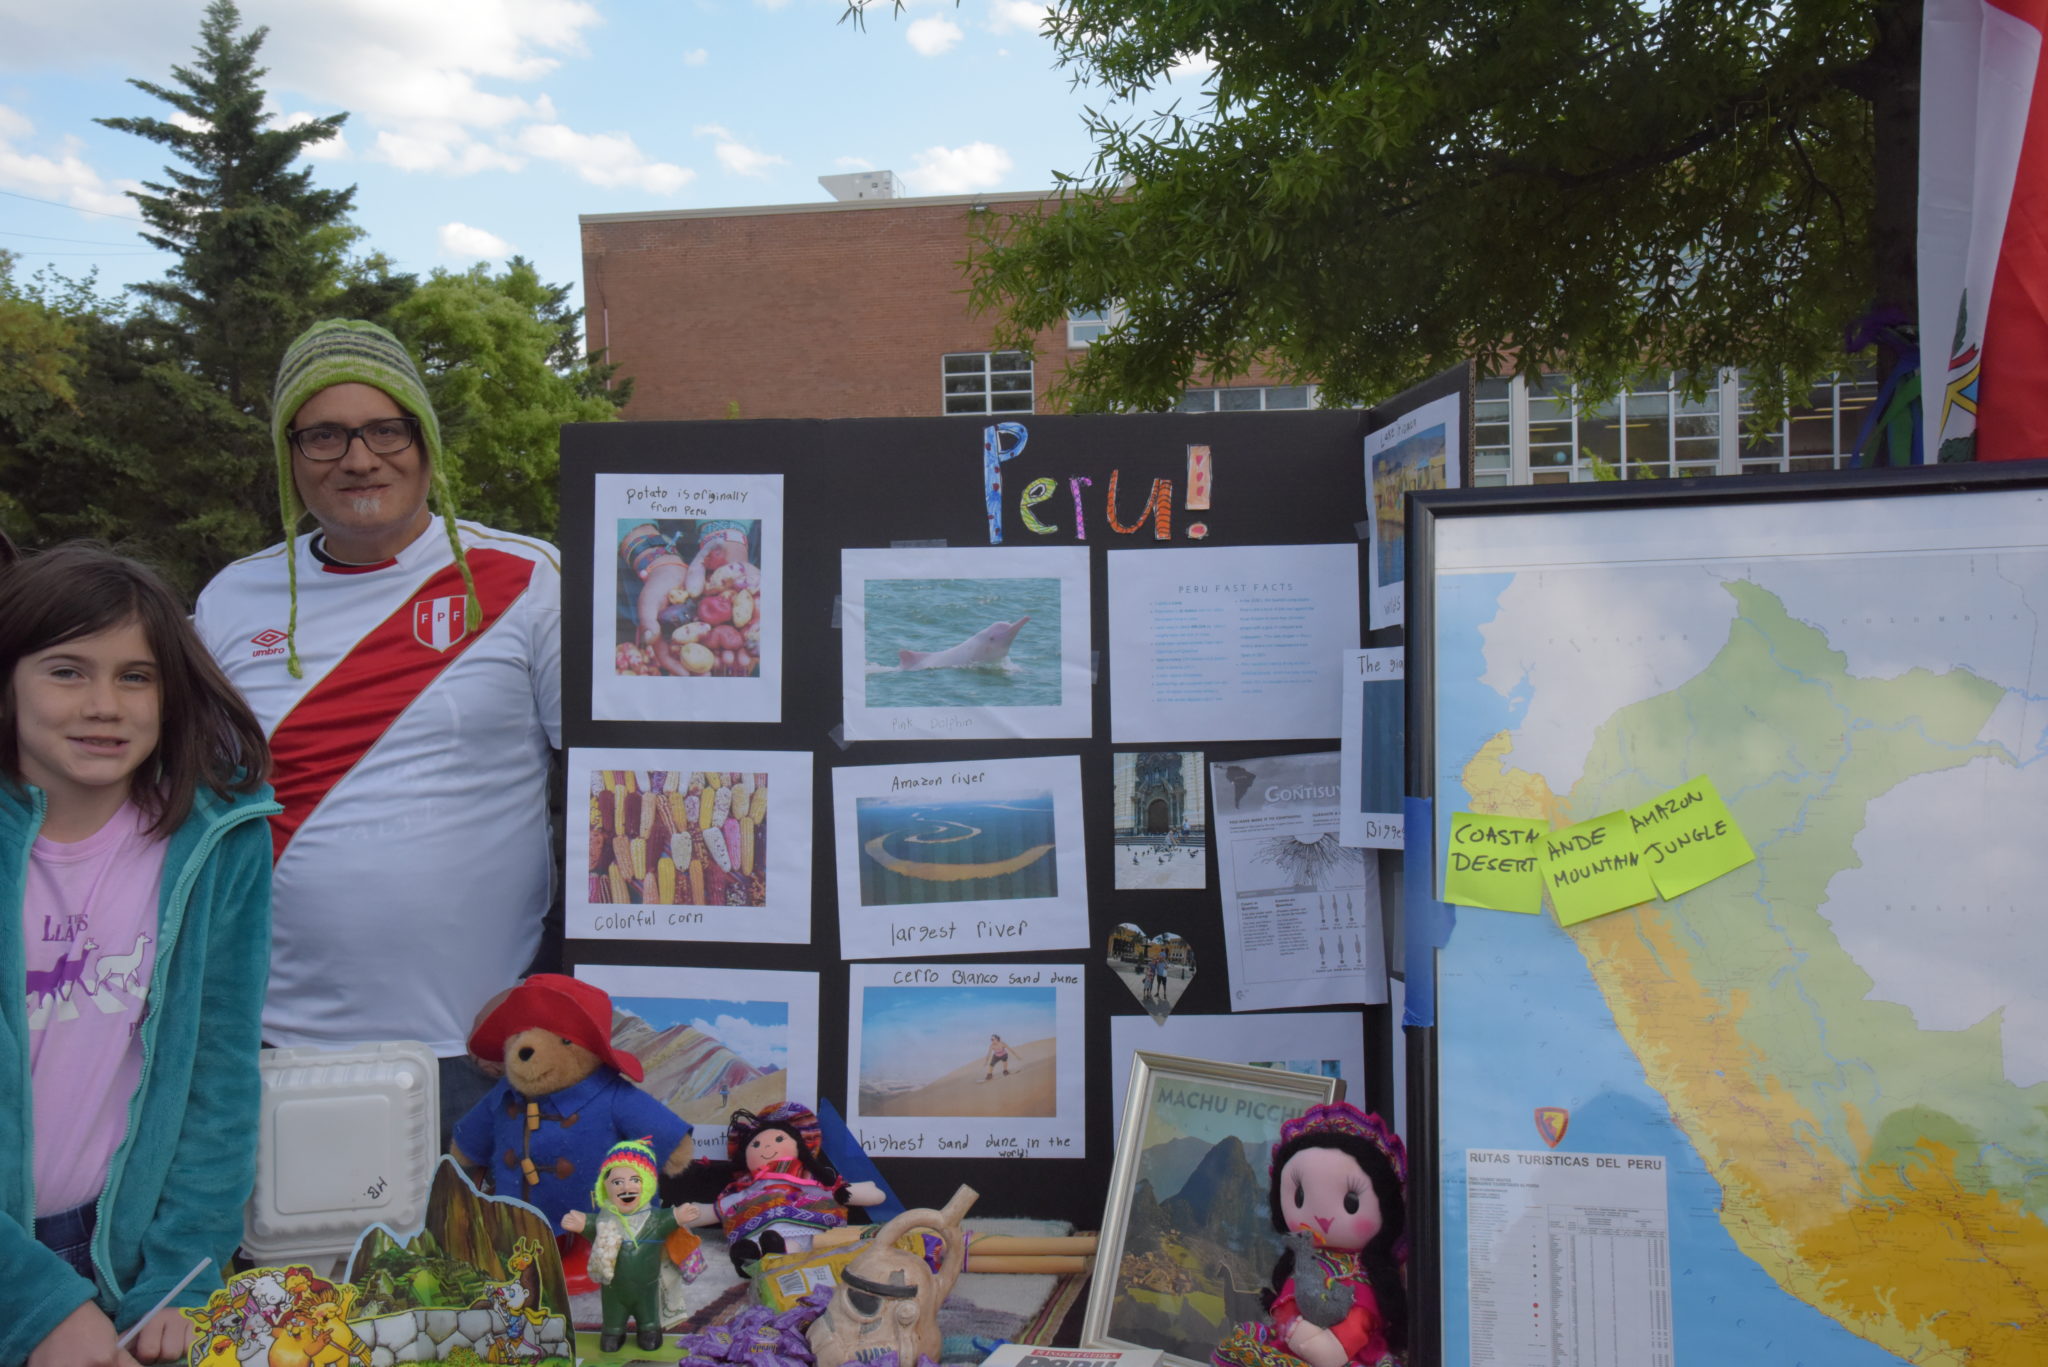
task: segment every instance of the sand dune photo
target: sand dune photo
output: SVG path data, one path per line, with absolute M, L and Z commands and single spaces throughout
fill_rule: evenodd
M 861 1023 L 858 1065 L 858 1112 L 870 1117 L 1052 1117 L 1059 1114 L 1057 1090 L 1057 993 L 1052 987 L 999 985 L 967 987 L 874 985 L 862 988 L 856 1001 Z
M 1056 1040 L 1050 1037 L 1022 1044 L 1010 1043 L 1007 1075 L 999 1062 L 987 1079 L 986 1051 L 975 1056 L 970 1062 L 922 1086 L 900 1090 L 873 1089 L 863 1077 L 861 1113 L 880 1116 L 1052 1116 L 1056 1114 Z

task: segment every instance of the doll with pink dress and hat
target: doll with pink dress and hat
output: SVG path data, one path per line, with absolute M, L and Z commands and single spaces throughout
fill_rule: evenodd
M 1220 1343 L 1211 1360 L 1222 1367 L 1392 1367 L 1405 1349 L 1405 1149 L 1382 1119 L 1342 1102 L 1316 1106 L 1284 1123 L 1269 1166 L 1271 1218 L 1287 1245 L 1262 1296 L 1271 1321 L 1237 1326 Z

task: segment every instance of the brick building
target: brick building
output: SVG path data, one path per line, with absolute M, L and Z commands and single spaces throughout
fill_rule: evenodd
M 818 203 L 581 215 L 588 339 L 635 381 L 627 419 L 789 418 L 1019 415 L 1049 411 L 1044 395 L 1072 358 L 1109 324 L 1101 315 L 1077 315 L 1036 337 L 1032 355 L 992 349 L 993 319 L 969 312 L 964 265 L 980 217 L 1045 200 L 1041 191 L 895 199 L 889 172 L 820 178 L 836 194 L 865 196 Z M 1474 414 L 1475 476 L 1478 484 L 1541 483 L 1591 478 L 1599 462 L 1632 477 L 1832 468 L 1845 463 L 1876 388 L 1864 374 L 1822 385 L 1779 426 L 1761 434 L 1749 426 L 1751 395 L 1740 371 L 1730 370 L 1699 400 L 1686 400 L 1672 375 L 1645 375 L 1612 402 L 1581 403 L 1568 375 L 1482 379 Z M 1316 386 L 1270 384 L 1256 375 L 1219 388 L 1190 388 L 1179 406 L 1188 411 L 1316 407 Z
M 969 312 L 963 265 L 978 216 L 1039 202 L 1045 195 L 1030 192 L 917 198 L 869 198 L 813 204 L 581 215 L 588 339 L 635 380 L 626 418 L 851 417 L 1017 414 L 1048 411 L 1043 397 L 1073 354 L 1107 325 L 1100 317 L 1081 317 L 1037 337 L 1033 356 L 992 350 L 993 319 Z M 1310 386 L 1233 385 L 1226 407 L 1310 407 Z

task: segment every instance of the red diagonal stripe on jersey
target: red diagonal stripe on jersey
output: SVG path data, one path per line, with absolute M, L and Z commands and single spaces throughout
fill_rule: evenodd
M 413 611 L 418 601 L 465 593 L 459 566 L 449 565 L 408 594 L 394 614 L 366 635 L 281 721 L 271 737 L 274 791 L 284 812 L 272 818 L 274 857 L 281 857 L 291 838 L 350 769 L 444 670 L 497 623 L 530 583 L 534 562 L 502 551 L 473 548 L 466 553 L 484 612 L 483 625 L 444 650 L 437 651 L 415 637 Z

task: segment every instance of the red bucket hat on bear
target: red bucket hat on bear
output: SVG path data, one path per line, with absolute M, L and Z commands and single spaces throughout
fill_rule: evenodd
M 514 989 L 487 1014 L 468 1039 L 468 1049 L 478 1058 L 490 1062 L 503 1062 L 506 1039 L 527 1029 L 545 1029 L 584 1047 L 634 1083 L 644 1080 L 643 1065 L 633 1053 L 615 1048 L 611 1040 L 612 1004 L 608 994 L 592 984 L 561 974 L 534 974 Z

